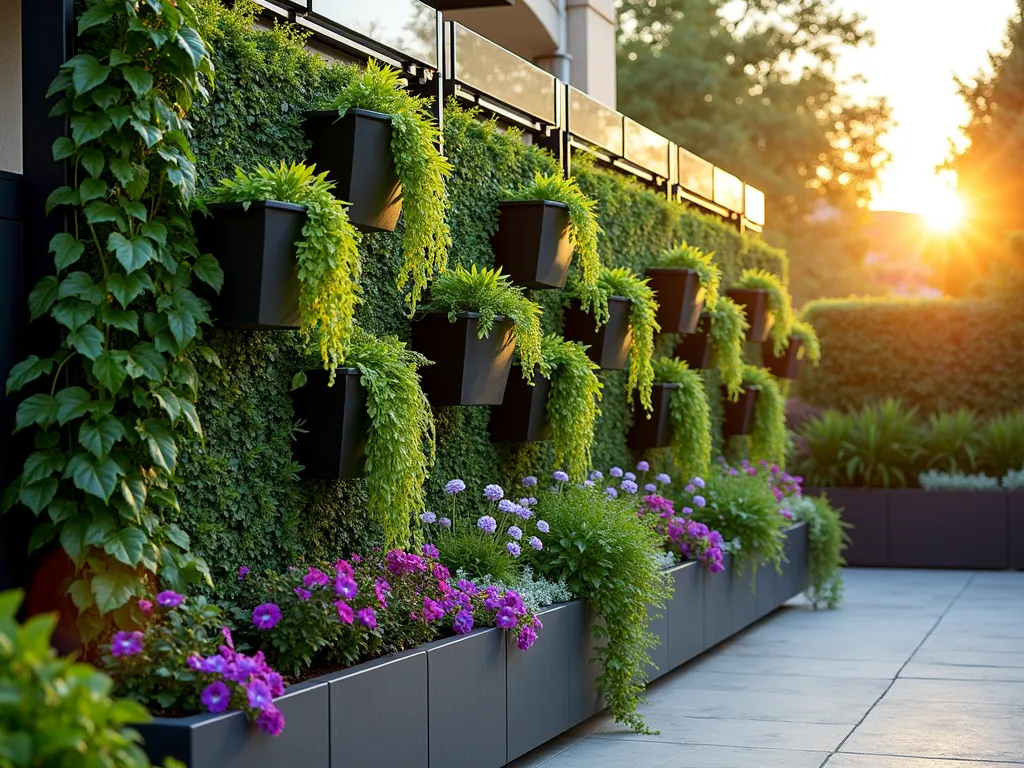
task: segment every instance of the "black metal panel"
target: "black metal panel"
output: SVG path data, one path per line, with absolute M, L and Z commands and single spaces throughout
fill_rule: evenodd
M 429 752 L 431 768 L 498 768 L 506 764 L 506 632 L 492 628 L 427 645 L 428 682 Z
M 359 665 L 330 680 L 330 731 L 331 745 L 330 768 L 378 768 L 385 765 L 400 768 L 428 768 L 428 701 L 427 654 L 420 650 Z
M 704 580 L 716 579 L 728 580 L 728 573 L 712 574 L 708 572 L 703 564 L 698 562 L 688 562 L 672 570 L 671 575 L 674 582 L 674 592 L 668 615 L 668 669 L 674 669 L 699 655 L 704 649 L 704 621 L 705 617 L 704 596 Z
M 512 761 L 570 728 L 569 693 L 569 670 L 577 649 L 580 627 L 578 603 L 568 603 L 549 608 L 538 614 L 543 626 L 534 645 L 527 651 L 520 651 L 513 642 L 507 643 L 507 760 Z
M 278 768 L 286 765 L 290 768 L 328 768 L 331 750 L 329 720 L 328 684 L 322 678 L 289 688 L 275 703 L 284 715 L 286 726 L 278 737 L 269 736 L 252 727 L 244 713 L 236 711 L 217 715 L 199 715 L 183 718 L 158 718 L 147 724 L 136 726 L 145 741 L 144 747 L 154 765 L 161 763 L 165 757 L 173 757 L 184 762 L 191 768 Z

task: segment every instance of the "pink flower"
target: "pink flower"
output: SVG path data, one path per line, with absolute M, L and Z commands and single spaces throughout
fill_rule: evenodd
M 145 599 L 140 599 L 138 602 L 138 606 L 142 613 L 148 615 L 152 612 L 153 606 L 152 601 Z
M 339 619 L 346 624 L 353 624 L 354 614 L 352 608 L 343 600 L 338 600 L 335 605 Z

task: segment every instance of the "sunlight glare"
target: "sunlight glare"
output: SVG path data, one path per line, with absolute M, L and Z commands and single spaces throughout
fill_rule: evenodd
M 960 225 L 964 217 L 964 203 L 956 191 L 946 186 L 938 186 L 928 195 L 927 207 L 923 213 L 924 219 L 927 225 L 931 230 L 942 233 L 947 233 L 952 231 Z

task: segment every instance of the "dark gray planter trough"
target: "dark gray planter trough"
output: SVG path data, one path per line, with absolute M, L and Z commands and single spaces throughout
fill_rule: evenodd
M 848 566 L 883 567 L 888 566 L 888 491 L 882 489 L 834 488 L 819 489 L 805 489 L 805 495 L 824 495 L 832 507 L 841 510 L 842 519 L 853 526 L 848 532 L 851 541 L 843 554 Z
M 1009 567 L 1015 570 L 1024 570 L 1024 491 L 1012 491 L 1008 494 L 1008 533 Z

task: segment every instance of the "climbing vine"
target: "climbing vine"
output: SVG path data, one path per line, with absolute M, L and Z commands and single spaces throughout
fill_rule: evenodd
M 63 210 L 69 227 L 50 241 L 57 274 L 42 278 L 27 299 L 33 320 L 49 315 L 63 329 L 61 348 L 49 357 L 30 356 L 12 368 L 6 386 L 8 394 L 35 384 L 16 412 L 16 430 L 32 430 L 35 449 L 5 495 L 5 511 L 18 502 L 45 519 L 36 527 L 30 543 L 32 550 L 56 539 L 74 563 L 78 575 L 68 590 L 79 612 L 79 628 L 86 643 L 102 632 L 110 612 L 120 626 L 133 622 L 133 597 L 151 593 L 148 583 L 157 576 L 174 590 L 210 575 L 205 561 L 189 553 L 189 535 L 163 517 L 177 506 L 175 490 L 179 443 L 186 429 L 201 439 L 202 430 L 195 404 L 199 378 L 187 355 L 201 340 L 201 325 L 209 323 L 206 304 L 191 291 L 193 276 L 218 290 L 223 277 L 215 258 L 198 254 L 190 221 L 184 213 L 196 190 L 196 168 L 188 143 L 189 125 L 184 119 L 195 97 L 205 97 L 214 73 L 189 0 L 174 3 L 90 0 L 77 26 L 85 51 L 63 63 L 48 95 L 63 94 L 51 113 L 67 119 L 72 132 L 53 143 L 54 160 L 67 163 L 72 184 L 55 189 L 48 198 L 46 211 Z M 199 345 L 197 352 L 214 361 L 214 352 Z M 102 31 L 102 44 L 89 45 L 91 37 Z

